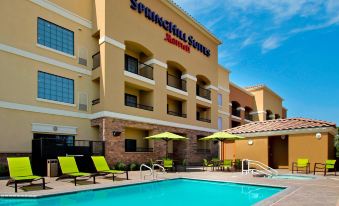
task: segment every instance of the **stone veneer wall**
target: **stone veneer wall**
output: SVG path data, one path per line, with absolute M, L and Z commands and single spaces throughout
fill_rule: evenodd
M 174 141 L 173 146 L 174 159 L 180 160 L 187 159 L 187 161 L 190 165 L 197 164 L 201 164 L 203 158 L 210 158 L 218 155 L 218 144 L 210 144 L 212 145 L 210 154 L 201 154 L 197 153 L 197 135 L 202 135 L 206 136 L 211 134 L 207 132 L 186 129 L 164 126 L 117 119 L 104 117 L 92 120 L 91 125 L 99 127 L 99 135 L 105 142 L 105 154 L 108 164 L 112 165 L 120 161 L 127 163 L 137 162 L 138 163 L 148 163 L 150 159 L 155 160 L 164 157 L 166 152 L 166 146 L 165 141 L 154 141 L 154 145 L 153 152 L 125 152 L 125 127 L 139 129 L 148 130 L 150 135 L 161 133 L 165 131 L 182 134 L 189 139 L 185 141 Z M 114 137 L 112 133 L 114 131 L 120 131 L 122 135 Z

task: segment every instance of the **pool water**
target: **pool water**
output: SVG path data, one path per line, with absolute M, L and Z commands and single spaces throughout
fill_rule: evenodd
M 94 190 L 69 194 L 45 197 L 41 198 L 28 198 L 24 199 L 16 198 L 0 198 L 0 206 L 55 206 L 59 205 L 66 206 L 117 206 L 121 205 L 128 206 L 147 206 L 152 205 L 171 206 L 192 205 L 196 206 L 217 205 L 237 205 L 239 206 L 252 205 L 283 190 L 285 188 L 280 188 L 259 186 L 239 184 L 186 179 L 175 179 L 173 180 L 167 180 L 143 184 L 139 184 L 126 186 L 116 187 L 108 189 Z

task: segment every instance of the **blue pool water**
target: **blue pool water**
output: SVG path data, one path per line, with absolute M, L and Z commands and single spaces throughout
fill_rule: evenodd
M 87 206 L 122 206 L 147 206 L 152 205 L 171 206 L 192 205 L 196 206 L 217 205 L 237 205 L 239 206 L 252 205 L 283 190 L 283 188 L 278 188 L 239 184 L 185 179 L 174 179 L 144 184 L 140 184 L 128 186 L 117 187 L 108 189 L 96 190 L 75 193 L 62 195 L 39 198 L 28 198 L 24 199 L 14 198 L 0 198 L 0 206 Z

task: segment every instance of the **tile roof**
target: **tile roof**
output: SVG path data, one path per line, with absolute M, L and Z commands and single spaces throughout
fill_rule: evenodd
M 315 128 L 332 127 L 336 127 L 335 123 L 318 120 L 316 120 L 305 118 L 289 118 L 285 119 L 280 119 L 263 121 L 259 121 L 253 122 L 243 125 L 225 130 L 226 132 L 234 134 L 256 133 L 257 132 L 267 132 L 278 131 L 287 130 L 304 129 Z
M 267 85 L 261 84 L 256 85 L 248 86 L 244 87 L 244 89 L 256 89 L 265 87 Z

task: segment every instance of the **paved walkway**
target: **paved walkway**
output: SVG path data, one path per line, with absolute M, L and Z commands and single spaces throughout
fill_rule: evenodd
M 320 205 L 335 205 L 339 206 L 339 176 L 329 176 L 325 177 L 318 175 L 315 179 L 305 180 L 274 179 L 253 177 L 250 175 L 243 175 L 238 172 L 205 171 L 204 171 L 204 172 L 196 168 L 195 169 L 187 172 L 170 172 L 159 176 L 159 179 L 179 178 L 182 177 L 198 179 L 215 180 L 219 181 L 234 182 L 267 185 L 282 186 L 288 188 L 281 192 L 259 203 L 258 205 L 297 205 L 301 206 Z M 132 184 L 140 182 L 144 182 L 140 178 L 140 171 L 129 172 L 130 180 L 126 181 L 125 179 L 125 175 L 120 175 L 120 178 L 116 178 L 116 182 L 112 182 L 112 178 L 97 177 L 97 184 L 93 185 L 91 180 L 83 181 L 79 181 L 76 188 L 71 180 L 55 181 L 55 178 L 46 178 L 47 186 L 47 190 L 42 190 L 40 184 L 26 185 L 22 185 L 18 191 L 18 193 L 14 193 L 14 188 L 6 186 L 6 180 L 0 180 L 0 196 L 28 196 L 32 197 L 85 190 L 99 188 L 103 188 L 121 185 Z

